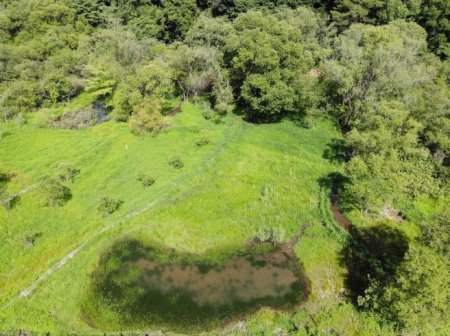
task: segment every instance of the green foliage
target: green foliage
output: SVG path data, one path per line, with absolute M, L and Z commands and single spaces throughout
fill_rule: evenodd
M 303 89 L 302 80 L 309 77 L 308 73 L 315 65 L 315 56 L 321 54 L 316 50 L 308 50 L 312 45 L 304 44 L 303 30 L 306 36 L 307 28 L 316 29 L 304 25 L 298 30 L 304 12 L 298 11 L 296 12 L 288 12 L 289 20 L 271 15 L 264 15 L 259 12 L 250 12 L 240 15 L 234 22 L 235 29 L 240 33 L 236 36 L 231 36 L 225 48 L 225 58 L 230 68 L 230 78 L 235 94 L 241 98 L 239 102 L 246 112 L 249 119 L 256 120 L 276 120 L 288 114 L 304 114 L 308 108 L 313 108 L 301 93 Z M 309 15 L 315 15 L 311 11 Z M 309 32 L 312 36 L 315 32 Z
M 198 147 L 202 147 L 208 145 L 210 142 L 210 140 L 208 136 L 206 135 L 201 136 L 197 141 L 196 139 L 196 144 Z
M 210 90 L 217 83 L 222 84 L 223 74 L 218 58 L 218 51 L 212 47 L 191 47 L 184 45 L 179 45 L 175 51 L 175 55 L 172 62 L 172 66 L 174 67 L 176 87 L 180 89 L 183 97 L 185 101 L 192 97 L 196 97 Z
M 174 157 L 169 160 L 169 165 L 176 169 L 180 169 L 184 167 L 184 163 L 180 157 Z
M 2 170 L 0 170 L 0 198 L 4 198 L 6 185 L 9 180 L 10 179 L 9 174 L 6 173 Z
M 412 245 L 406 257 L 404 262 L 398 270 L 395 281 L 386 288 L 382 299 L 384 308 L 387 314 L 399 324 L 404 330 L 412 332 L 419 332 L 425 334 L 444 334 L 450 330 L 449 319 L 450 321 L 450 314 L 448 308 L 450 304 L 450 264 L 448 258 L 438 254 L 429 248 L 418 245 Z
M 163 17 L 161 23 L 163 27 L 159 36 L 163 40 L 167 42 L 183 39 L 185 35 L 199 14 L 199 10 L 195 0 L 170 0 L 164 1 L 163 8 Z
M 275 246 L 280 244 L 284 241 L 285 237 L 285 233 L 283 229 L 284 228 L 277 227 L 273 227 L 261 226 L 258 230 L 257 234 L 256 235 L 256 239 L 261 242 L 267 242 L 272 244 Z
M 114 198 L 108 197 L 107 198 L 106 196 L 101 198 L 99 204 L 97 208 L 98 212 L 104 217 L 106 217 L 112 214 L 117 211 L 123 202 L 123 201 Z
M 450 31 L 449 17 L 450 11 L 450 3 L 446 0 L 389 0 L 385 1 L 375 0 L 339 0 L 335 2 L 332 12 L 333 19 L 341 29 L 347 28 L 354 23 L 360 23 L 381 24 L 400 19 L 408 19 L 416 22 L 426 29 L 428 34 L 428 40 L 430 49 L 443 58 L 448 58 L 450 52 L 448 38 Z
M 138 176 L 138 181 L 140 181 L 145 188 L 151 187 L 155 182 L 155 180 L 153 176 L 149 174 L 141 172 Z
M 213 15 L 218 16 L 222 15 L 226 15 L 233 18 L 240 14 L 251 10 L 262 9 L 266 7 L 271 9 L 280 6 L 288 6 L 293 8 L 301 4 L 303 4 L 308 1 L 300 0 L 224 0 L 226 1 L 212 0 L 211 3 L 211 8 Z
M 224 18 L 212 18 L 207 15 L 200 15 L 187 34 L 186 41 L 189 45 L 194 46 L 214 47 L 220 49 L 221 49 L 225 46 L 226 42 L 230 35 L 235 33 L 232 23 Z
M 77 17 L 85 20 L 91 25 L 95 27 L 104 24 L 106 17 L 105 13 L 107 8 L 105 4 L 105 1 L 101 0 L 76 0 L 71 2 L 71 6 L 75 9 Z
M 57 207 L 62 206 L 72 198 L 72 194 L 70 189 L 65 185 L 57 178 L 50 177 L 46 177 L 42 179 L 40 184 L 45 196 L 45 201 L 48 206 L 53 207 Z
M 422 226 L 422 236 L 420 239 L 420 243 L 432 249 L 437 253 L 450 260 L 450 229 L 449 231 L 450 223 L 450 210 L 447 208 L 442 211 L 442 213 L 438 213 L 432 220 Z
M 359 303 L 381 314 L 385 319 L 390 320 L 406 333 L 431 334 L 446 334 L 450 327 L 448 307 L 450 303 L 450 270 L 448 246 L 449 240 L 449 213 L 446 211 L 422 226 L 422 235 L 409 246 L 409 250 L 400 264 L 395 270 L 394 274 L 386 274 L 382 277 L 369 279 L 371 283 L 364 296 L 359 298 Z
M 438 195 L 440 181 L 436 179 L 437 173 L 436 166 L 429 149 L 423 142 L 425 130 L 429 122 L 421 117 L 424 109 L 429 108 L 417 103 L 414 95 L 428 101 L 426 90 L 441 91 L 437 72 L 440 65 L 426 53 L 425 33 L 416 24 L 397 21 L 382 27 L 355 25 L 336 39 L 336 56 L 324 64 L 324 82 L 329 91 L 330 103 L 339 105 L 333 107 L 341 121 L 341 125 L 350 129 L 346 136 L 353 156 L 347 166 L 347 171 L 353 182 L 346 186 L 345 196 L 348 205 L 352 204 L 363 210 L 376 210 L 388 203 L 400 204 L 405 199 L 413 200 L 422 197 Z M 448 104 L 442 95 L 434 96 L 436 107 Z M 434 111 L 439 115 L 442 106 Z M 429 89 L 422 89 L 425 82 Z
M 263 312 L 247 324 L 247 333 L 284 333 L 364 335 L 389 334 L 391 323 L 397 328 L 395 334 L 449 334 L 448 214 L 432 217 L 450 190 L 450 110 L 448 62 L 441 61 L 449 56 L 449 2 L 445 0 L 347 0 L 327 1 L 305 0 L 197 0 L 138 1 L 80 0 L 0 0 L 0 152 L 8 171 L 19 171 L 12 180 L 0 175 L 0 194 L 15 194 L 48 172 L 48 167 L 57 167 L 55 174 L 40 181 L 41 188 L 20 195 L 21 205 L 0 213 L 1 238 L 0 255 L 7 261 L 0 269 L 1 302 L 27 286 L 44 271 L 39 260 L 54 260 L 65 247 L 80 243 L 87 236 L 97 237 L 98 218 L 92 217 L 92 196 L 112 193 L 127 201 L 126 212 L 143 216 L 122 226 L 147 233 L 151 221 L 152 234 L 176 248 L 199 252 L 224 243 L 241 246 L 256 230 L 259 240 L 276 245 L 297 232 L 299 223 L 311 223 L 297 252 L 306 264 L 315 296 L 296 314 L 289 317 Z M 339 204 L 359 229 L 350 229 L 354 240 L 346 246 L 322 226 L 322 214 L 316 206 L 328 207 L 326 188 L 317 183 L 334 171 L 344 171 L 336 162 L 347 160 L 344 167 L 348 177 L 341 190 L 333 185 L 333 196 L 340 195 Z M 38 325 L 38 330 L 68 330 L 66 325 L 32 314 L 28 305 L 14 305 L 0 311 L 0 319 L 13 328 Z M 66 305 L 72 309 L 85 280 L 74 280 L 76 294 L 69 294 L 57 283 L 92 264 L 103 242 L 98 239 L 81 261 L 46 288 L 59 289 Z M 74 330 L 84 332 L 86 327 L 46 295 L 30 297 L 30 304 L 58 311 L 57 321 L 72 321 Z M 388 208 L 402 214 L 400 228 L 413 237 L 420 223 L 422 232 L 405 256 L 407 242 L 400 230 L 378 228 L 374 223 L 396 221 L 381 210 Z M 342 298 L 343 274 L 357 281 L 363 313 Z M 167 172 L 168 152 L 190 157 L 182 175 Z M 136 174 L 136 161 L 158 175 L 158 185 L 146 172 L 136 176 L 145 188 L 130 189 L 127 178 Z M 97 210 L 105 217 L 119 209 L 121 200 L 104 197 Z M 114 120 L 97 126 L 96 99 L 104 103 Z M 160 107 L 184 100 L 182 113 L 163 118 Z M 248 126 L 230 112 L 242 113 L 247 121 L 272 122 L 288 117 L 297 122 Z M 23 252 L 23 244 L 34 245 L 36 224 L 43 228 L 37 255 Z M 63 206 L 72 196 L 68 186 L 76 180 L 73 200 L 62 210 L 34 206 L 41 197 L 49 207 Z M 342 141 L 337 132 L 322 119 L 326 112 L 339 123 L 346 139 Z M 171 204 L 165 211 L 146 213 L 150 194 L 155 206 Z M 177 194 L 196 195 L 179 203 L 166 197 Z M 177 156 L 168 163 L 179 170 L 185 164 Z M 131 134 L 155 133 L 166 127 L 164 135 L 136 137 Z M 354 290 L 347 280 L 347 293 Z M 337 264 L 340 256 L 346 269 Z M 74 132 L 62 129 L 84 129 Z
M 434 177 L 434 166 L 430 158 L 429 151 L 419 144 L 419 133 L 421 126 L 417 121 L 409 118 L 408 113 L 401 104 L 381 102 L 380 110 L 376 110 L 374 114 L 369 116 L 348 134 L 348 142 L 354 152 L 354 156 L 348 164 L 347 170 L 352 179 L 352 183 L 347 187 L 347 191 L 362 209 L 369 210 L 373 205 L 382 206 L 393 202 L 397 203 L 404 196 L 414 199 L 426 195 L 437 195 L 438 189 L 438 182 Z
M 428 40 L 430 48 L 438 55 L 448 59 L 450 56 L 450 44 L 449 40 L 450 30 L 450 3 L 446 0 L 421 0 L 420 11 L 416 17 L 416 21 L 426 29 L 428 33 Z
M 76 177 L 80 172 L 80 170 L 75 167 L 72 163 L 64 162 L 63 162 L 58 165 L 57 172 L 57 176 L 62 183 L 73 183 Z
M 155 133 L 159 131 L 163 126 L 161 113 L 161 109 L 160 104 L 154 101 L 145 101 L 141 106 L 137 107 L 132 115 L 129 120 L 129 126 L 131 130 L 134 134 Z

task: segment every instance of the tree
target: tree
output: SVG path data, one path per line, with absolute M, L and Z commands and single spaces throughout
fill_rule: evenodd
M 104 24 L 106 19 L 106 15 L 107 6 L 103 0 L 76 0 L 71 2 L 71 6 L 75 9 L 77 17 L 85 20 L 91 25 L 95 27 Z
M 413 244 L 407 254 L 403 263 L 398 270 L 394 282 L 389 285 L 385 290 L 382 300 L 382 307 L 383 312 L 396 322 L 403 329 L 407 332 L 411 332 L 417 335 L 422 334 L 444 334 L 450 330 L 450 312 L 448 308 L 450 307 L 450 265 L 449 260 L 438 254 L 431 249 L 420 245 Z
M 178 45 L 175 50 L 175 54 L 172 60 L 172 64 L 174 68 L 175 74 L 174 74 L 176 86 L 182 93 L 184 100 L 187 100 L 191 97 L 195 97 L 211 89 L 216 82 L 217 81 L 222 78 L 221 73 L 222 70 L 218 61 L 218 54 L 216 49 L 211 47 L 189 47 L 185 45 Z
M 165 98 L 173 93 L 174 88 L 173 85 L 173 76 L 172 69 L 169 64 L 161 60 L 154 60 L 147 63 L 141 68 L 137 72 L 135 76 L 134 81 L 139 90 L 140 94 L 144 97 Z
M 355 23 L 367 23 L 371 24 L 384 23 L 399 19 L 406 19 L 414 16 L 419 12 L 421 4 L 421 0 L 387 0 L 383 1 L 379 0 L 337 0 L 331 12 L 333 19 L 341 29 L 347 28 Z
M 192 25 L 199 14 L 199 10 L 195 0 L 169 0 L 163 2 L 163 16 L 160 23 L 164 28 L 161 31 L 159 37 L 162 41 L 171 42 L 177 40 L 182 40 Z
M 263 118 L 263 120 L 278 120 L 282 116 L 288 113 L 293 113 L 295 110 L 296 94 L 295 90 L 284 81 L 282 79 L 280 72 L 276 71 L 272 71 L 265 74 L 252 74 L 247 77 L 241 88 L 241 97 L 245 102 L 248 109 L 247 113 L 251 120 L 258 120 L 259 118 Z
M 406 104 L 406 108 L 413 107 L 414 102 L 410 98 L 409 92 L 420 85 L 431 82 L 438 76 L 426 53 L 426 35 L 424 30 L 416 24 L 402 21 L 396 21 L 388 25 L 377 27 L 362 25 L 354 25 L 335 39 L 335 56 L 330 60 L 325 62 L 323 70 L 325 82 L 329 89 L 329 94 L 334 104 L 338 104 L 339 117 L 344 126 L 349 126 L 363 113 L 373 108 L 380 100 L 388 98 L 400 99 Z
M 448 309 L 450 302 L 450 253 L 448 248 L 450 241 L 450 212 L 446 208 L 444 211 L 421 225 L 422 235 L 410 244 L 409 249 L 404 258 L 395 270 L 395 274 L 386 274 L 382 277 L 372 278 L 371 283 L 364 296 L 359 298 L 360 304 L 381 314 L 383 318 L 394 322 L 403 334 L 422 335 L 446 335 L 450 329 L 450 313 Z
M 211 4 L 211 9 L 214 16 L 226 15 L 231 18 L 234 18 L 240 14 L 247 12 L 251 10 L 256 10 L 266 8 L 272 9 L 278 7 L 284 6 L 288 6 L 294 8 L 309 1 L 301 0 L 224 0 L 213 0 Z
M 428 33 L 428 39 L 430 47 L 435 53 L 443 58 L 450 58 L 450 3 L 448 0 L 423 0 L 420 7 L 421 9 L 416 18 L 417 22 L 425 28 Z
M 305 112 L 302 108 L 307 104 L 300 99 L 303 97 L 300 91 L 304 88 L 298 78 L 306 76 L 315 63 L 314 57 L 315 53 L 305 49 L 302 40 L 302 31 L 289 23 L 294 21 L 296 12 L 292 11 L 288 22 L 271 15 L 264 15 L 259 12 L 250 12 L 240 15 L 234 22 L 234 26 L 239 35 L 231 34 L 225 47 L 224 57 L 227 64 L 230 68 L 230 80 L 235 96 L 239 97 L 239 103 L 250 119 L 255 120 L 277 120 L 284 116 L 295 112 L 300 114 Z
M 397 20 L 388 25 L 379 27 L 355 25 L 336 39 L 336 57 L 332 60 L 326 61 L 323 68 L 325 85 L 328 87 L 330 100 L 341 121 L 342 128 L 348 132 L 347 137 L 353 156 L 347 166 L 347 170 L 353 182 L 347 186 L 345 194 L 350 202 L 365 210 L 373 210 L 390 203 L 398 204 L 405 199 L 411 200 L 423 196 L 436 196 L 439 190 L 438 171 L 429 150 L 423 142 L 427 121 L 422 115 L 428 113 L 429 105 L 420 103 L 418 98 L 425 94 L 425 85 L 436 101 L 436 92 L 439 92 L 438 77 L 439 61 L 426 52 L 426 37 L 423 30 L 415 24 Z
M 186 41 L 190 46 L 213 47 L 217 48 L 220 50 L 224 47 L 229 36 L 236 33 L 233 28 L 232 23 L 224 18 L 211 18 L 203 14 L 197 19 L 189 31 L 186 36 Z
M 148 133 L 157 132 L 163 127 L 162 120 L 161 112 L 161 108 L 160 104 L 155 101 L 147 100 L 134 110 L 134 111 L 129 121 L 129 126 L 132 132 L 136 134 L 141 134 Z
M 423 224 L 422 225 L 422 235 L 420 238 L 420 243 L 432 249 L 437 253 L 441 255 L 448 260 L 450 260 L 450 210 L 447 208 L 441 212 L 436 215 L 429 221 Z

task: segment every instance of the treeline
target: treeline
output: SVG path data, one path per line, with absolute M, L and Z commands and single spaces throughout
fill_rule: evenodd
M 73 99 L 84 92 L 100 92 L 116 121 L 128 123 L 134 133 L 158 132 L 163 126 L 163 115 L 171 110 L 174 96 L 185 100 L 202 96 L 215 119 L 233 111 L 243 114 L 250 122 L 273 122 L 289 117 L 307 127 L 313 126 L 317 118 L 327 115 L 336 119 L 345 135 L 345 143 L 332 148 L 336 158 L 345 160 L 348 180 L 340 191 L 341 206 L 347 210 L 359 210 L 366 218 L 376 220 L 381 210 L 395 211 L 405 219 L 421 223 L 423 233 L 395 269 L 379 273 L 361 294 L 361 304 L 406 331 L 440 332 L 449 328 L 450 294 L 448 255 L 445 247 L 449 234 L 449 214 L 422 216 L 413 206 L 420 199 L 441 200 L 448 198 L 450 186 L 450 160 L 449 21 L 450 3 L 445 0 L 362 0 L 310 1 L 282 0 L 276 1 L 248 0 L 205 1 L 183 0 L 147 1 L 67 0 L 2 0 L 0 4 L 0 118 L 24 120 L 28 113 Z M 430 315 L 429 323 L 420 323 Z

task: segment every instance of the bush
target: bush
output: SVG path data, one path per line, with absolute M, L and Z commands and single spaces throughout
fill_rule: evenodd
M 213 112 L 211 108 L 211 106 L 209 102 L 204 102 L 204 107 L 202 112 L 202 116 L 207 120 L 210 120 L 212 118 Z
M 5 196 L 5 189 L 6 185 L 9 180 L 9 174 L 5 173 L 0 170 L 0 199 L 3 199 Z
M 51 177 L 45 177 L 42 182 L 41 186 L 46 195 L 46 202 L 48 206 L 54 207 L 61 206 L 65 203 L 72 198 L 71 190 L 68 187 L 61 183 L 59 179 Z
M 209 144 L 210 142 L 209 138 L 205 135 L 201 136 L 196 142 L 196 145 L 199 147 L 201 147 Z
M 180 157 L 173 157 L 169 162 L 169 164 L 173 167 L 177 169 L 180 169 L 184 167 L 184 164 Z
M 95 114 L 95 110 L 90 106 L 82 108 L 67 111 L 61 116 L 54 118 L 54 120 L 48 122 L 48 126 L 61 129 L 67 129 L 78 130 L 94 126 L 98 120 Z
M 72 183 L 77 175 L 80 173 L 80 170 L 75 167 L 70 163 L 69 163 L 64 162 L 59 164 L 58 169 L 58 177 L 61 182 L 67 182 Z
M 285 235 L 284 229 L 277 227 L 273 227 L 264 226 L 260 227 L 256 236 L 257 240 L 261 242 L 266 242 L 270 243 L 274 245 L 277 245 L 283 242 Z
M 155 183 L 155 179 L 150 175 L 145 173 L 141 173 L 138 175 L 138 179 L 142 184 L 145 188 L 147 188 L 151 186 Z
M 113 213 L 118 210 L 120 206 L 123 202 L 120 200 L 108 197 L 103 197 L 100 201 L 98 208 L 98 211 L 103 215 L 101 216 L 105 217 Z
M 148 101 L 138 108 L 136 110 L 132 115 L 129 120 L 129 126 L 131 130 L 134 134 L 155 133 L 159 132 L 163 126 L 161 112 L 160 114 L 161 108 L 159 104 L 155 102 Z

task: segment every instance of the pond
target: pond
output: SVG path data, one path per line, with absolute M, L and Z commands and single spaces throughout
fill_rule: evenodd
M 98 267 L 92 275 L 92 283 L 85 308 L 85 320 L 94 327 L 102 330 L 111 326 L 111 321 L 106 317 L 116 314 L 120 317 L 120 328 L 126 329 L 135 328 L 161 327 L 184 331 L 197 331 L 215 327 L 254 312 L 261 307 L 290 310 L 302 303 L 309 296 L 309 283 L 299 262 L 292 253 L 287 253 L 285 249 L 273 248 L 265 253 L 258 252 L 254 249 L 226 255 L 215 254 L 205 255 L 181 254 L 174 251 L 147 246 L 136 240 L 128 240 L 115 243 L 102 257 Z

